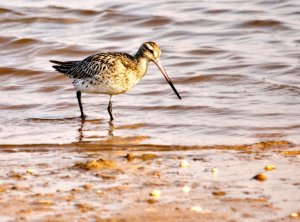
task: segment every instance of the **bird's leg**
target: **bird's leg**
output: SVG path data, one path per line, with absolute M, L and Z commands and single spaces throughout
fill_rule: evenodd
M 109 103 L 107 108 L 110 116 L 110 121 L 112 121 L 114 119 L 112 113 L 112 95 L 110 95 L 110 98 Z
M 81 99 L 81 92 L 79 91 L 76 92 L 77 97 L 80 110 L 81 114 L 81 118 L 84 120 L 86 117 L 85 113 L 84 115 Z

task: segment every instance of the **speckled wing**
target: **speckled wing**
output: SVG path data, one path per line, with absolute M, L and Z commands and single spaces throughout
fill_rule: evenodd
M 80 62 L 77 63 L 73 66 L 66 72 L 64 74 L 72 78 L 79 79 L 99 79 L 96 77 L 99 77 L 105 73 L 106 73 L 112 70 L 116 60 L 112 59 L 112 56 L 107 54 L 108 53 L 101 53 L 103 54 L 98 54 L 90 56 Z

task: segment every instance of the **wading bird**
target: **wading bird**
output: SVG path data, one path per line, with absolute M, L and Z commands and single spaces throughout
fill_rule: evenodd
M 162 66 L 159 59 L 161 54 L 161 50 L 158 44 L 154 42 L 144 42 L 134 56 L 124 53 L 109 52 L 92 55 L 80 61 L 68 61 L 64 62 L 60 61 L 50 60 L 50 62 L 54 63 L 53 68 L 57 71 L 73 79 L 73 84 L 75 88 L 82 119 L 86 119 L 81 100 L 81 93 L 107 94 L 110 95 L 109 103 L 107 108 L 110 116 L 110 120 L 113 121 L 112 106 L 112 96 L 114 95 L 121 94 L 126 92 L 139 82 L 146 73 L 148 66 L 151 61 L 155 63 L 180 100 L 181 98 L 179 94 Z

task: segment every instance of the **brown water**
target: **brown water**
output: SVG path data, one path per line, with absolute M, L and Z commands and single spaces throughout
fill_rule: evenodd
M 0 91 L 0 144 L 51 144 L 76 142 L 79 138 L 84 141 L 97 141 L 111 139 L 134 138 L 145 144 L 184 145 L 230 144 L 250 143 L 267 140 L 286 140 L 296 143 L 300 143 L 300 64 L 300 46 L 299 18 L 300 4 L 298 0 L 276 1 L 159 1 L 123 1 L 119 3 L 108 1 L 85 1 L 69 2 L 46 0 L 48 1 L 1 1 L 0 6 Z M 143 41 L 154 40 L 162 46 L 162 62 L 183 98 L 179 101 L 156 67 L 152 64 L 146 76 L 137 86 L 127 93 L 114 97 L 114 112 L 117 119 L 110 125 L 107 110 L 108 97 L 104 95 L 83 95 L 84 107 L 89 118 L 83 125 L 78 118 L 79 112 L 75 92 L 68 78 L 53 71 L 48 59 L 67 60 L 82 59 L 93 53 L 111 51 L 122 51 L 134 54 Z

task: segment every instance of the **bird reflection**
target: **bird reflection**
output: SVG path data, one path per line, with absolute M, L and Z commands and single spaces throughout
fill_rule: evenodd
M 78 142 L 81 142 L 83 138 L 83 129 L 85 120 L 81 120 L 80 128 L 78 130 L 78 137 L 77 138 Z
M 85 137 L 84 132 L 90 131 L 92 130 L 85 129 L 88 123 L 97 123 L 101 122 L 102 124 L 101 120 L 80 120 L 80 126 L 77 131 L 78 131 L 77 141 L 80 142 L 85 140 L 83 139 L 91 139 L 91 136 L 86 136 Z M 107 134 L 106 136 L 102 136 L 100 135 L 96 136 L 92 136 L 93 138 L 97 137 L 95 138 L 103 139 L 109 137 L 113 137 L 114 135 L 114 131 L 115 127 L 113 122 L 112 121 L 108 121 Z M 101 130 L 100 128 L 99 131 Z
M 110 136 L 114 136 L 113 132 L 114 132 L 115 127 L 113 121 L 109 121 L 108 124 L 109 122 L 108 135 Z
M 96 119 L 92 120 L 80 120 L 80 126 L 77 131 L 78 132 L 77 141 L 80 142 L 92 142 L 99 145 L 102 144 L 115 144 L 113 145 L 120 144 L 139 144 L 143 141 L 150 138 L 148 135 L 136 135 L 133 130 L 139 130 L 146 126 L 144 123 L 139 123 L 124 125 L 115 126 L 112 121 L 104 121 L 100 119 Z M 120 133 L 120 135 L 115 135 L 117 129 Z M 128 134 L 125 137 L 124 134 Z M 138 132 L 142 132 L 142 130 Z

